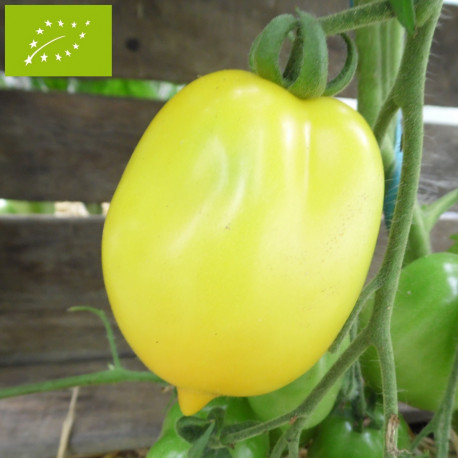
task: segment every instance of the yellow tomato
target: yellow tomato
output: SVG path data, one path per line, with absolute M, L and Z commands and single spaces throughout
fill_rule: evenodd
M 298 99 L 282 88 L 249 72 L 229 70 L 207 75 L 190 84 L 167 103 L 150 124 L 136 148 L 113 198 L 104 229 L 102 248 L 104 279 L 114 315 L 127 341 L 147 367 L 178 388 L 180 406 L 184 414 L 193 414 L 218 395 L 252 396 L 270 392 L 294 380 L 312 366 L 328 349 L 353 307 L 367 275 L 379 227 L 383 194 L 383 171 L 378 146 L 369 127 L 357 112 L 333 98 Z

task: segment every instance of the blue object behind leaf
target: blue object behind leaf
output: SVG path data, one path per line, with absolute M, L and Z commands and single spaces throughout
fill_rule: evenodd
M 395 205 L 400 181 L 403 158 L 403 153 L 401 145 L 402 135 L 402 120 L 401 113 L 399 113 L 396 129 L 395 142 L 395 156 L 393 165 L 387 174 L 385 180 L 385 195 L 383 208 L 386 226 L 389 230 L 392 221 Z

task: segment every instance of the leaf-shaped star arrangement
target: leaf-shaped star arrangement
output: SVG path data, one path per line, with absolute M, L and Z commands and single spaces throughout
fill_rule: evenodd
M 72 53 L 77 52 L 80 46 L 80 42 L 86 37 L 86 31 L 91 24 L 91 20 L 86 20 L 82 25 L 74 21 L 70 23 L 66 24 L 60 19 L 53 24 L 49 19 L 44 22 L 43 28 L 39 27 L 35 32 L 32 42 L 29 45 L 31 50 L 35 49 L 33 53 L 28 55 L 24 62 L 26 66 L 32 64 L 35 56 L 43 50 L 43 53 L 38 57 L 42 58 L 40 62 L 48 62 L 48 58 L 52 59 L 52 57 L 48 56 L 43 49 L 55 42 L 64 38 L 69 38 L 69 35 L 76 37 L 70 45 L 59 50 L 54 55 L 55 61 L 62 62 L 63 59 L 72 57 Z M 76 31 L 77 27 L 82 27 L 85 31 L 81 31 L 81 33 L 73 33 Z M 68 26 L 71 29 L 68 31 Z

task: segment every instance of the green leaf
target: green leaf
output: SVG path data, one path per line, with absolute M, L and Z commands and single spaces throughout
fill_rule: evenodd
M 218 406 L 211 409 L 207 417 L 208 421 L 214 421 L 215 423 L 215 433 L 217 436 L 221 432 L 223 425 L 226 411 L 223 407 Z
M 179 435 L 189 442 L 192 443 L 196 442 L 199 438 L 205 434 L 210 426 L 212 427 L 212 432 L 215 426 L 215 422 L 193 416 L 186 416 L 179 418 L 176 424 L 176 429 Z
M 188 417 L 181 417 L 176 424 L 176 429 L 179 435 L 192 444 L 188 454 L 188 458 L 232 458 L 228 449 L 224 447 L 218 448 L 212 448 L 208 446 L 211 441 L 215 442 L 215 437 L 218 436 L 223 426 L 225 409 L 220 407 L 215 407 L 209 413 L 207 419 L 192 416 Z
M 207 427 L 203 433 L 194 442 L 188 453 L 188 458 L 200 458 L 205 456 L 209 456 L 207 446 L 209 442 L 216 424 L 213 421 L 211 424 L 207 423 Z
M 248 420 L 246 421 L 240 422 L 225 426 L 222 432 L 224 436 L 225 435 L 233 434 L 245 429 L 256 426 L 262 423 L 261 421 L 253 420 Z
M 409 34 L 413 34 L 415 27 L 415 19 L 414 0 L 389 0 L 398 20 L 401 24 L 407 30 Z
M 455 254 L 458 254 L 458 234 L 453 234 L 455 235 L 451 235 L 450 238 L 454 242 L 452 246 L 447 251 Z

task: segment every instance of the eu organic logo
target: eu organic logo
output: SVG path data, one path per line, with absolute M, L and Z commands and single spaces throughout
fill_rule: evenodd
M 5 75 L 10 76 L 111 76 L 111 5 L 5 5 Z

